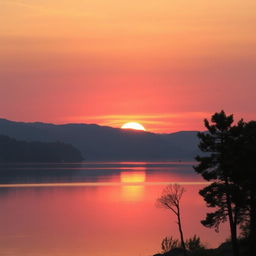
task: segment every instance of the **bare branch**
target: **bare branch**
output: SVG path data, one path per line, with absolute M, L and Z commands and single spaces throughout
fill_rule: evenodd
M 183 234 L 181 222 L 180 209 L 180 201 L 184 192 L 185 192 L 184 188 L 182 187 L 178 184 L 174 184 L 174 185 L 171 184 L 164 188 L 164 189 L 160 198 L 157 199 L 157 206 L 163 208 L 170 210 L 177 216 L 177 224 L 179 229 L 181 240 L 181 244 L 184 250 L 184 256 L 186 255 L 186 249 Z

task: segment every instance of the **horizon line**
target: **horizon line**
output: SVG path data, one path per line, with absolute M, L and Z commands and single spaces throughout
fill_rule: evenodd
M 18 123 L 33 124 L 42 124 L 58 126 L 69 125 L 94 125 L 102 127 L 106 127 L 114 129 L 131 131 L 134 132 L 144 133 L 161 134 L 173 134 L 183 132 L 198 132 L 202 130 L 179 130 L 171 132 L 155 132 L 148 130 L 142 131 L 144 130 L 126 129 L 119 127 L 115 127 L 107 125 L 100 124 L 94 123 L 77 122 L 73 122 L 67 123 L 69 122 L 59 123 L 52 122 L 36 121 L 21 121 L 13 120 L 6 118 L 0 117 L 0 120 L 2 120 L 14 123 Z

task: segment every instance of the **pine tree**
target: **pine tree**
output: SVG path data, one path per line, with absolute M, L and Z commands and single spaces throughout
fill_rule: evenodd
M 230 228 L 233 251 L 233 256 L 239 256 L 239 250 L 237 238 L 237 226 L 240 222 L 241 208 L 240 203 L 241 201 L 238 195 L 240 194 L 240 188 L 232 181 L 233 161 L 232 162 L 233 154 L 233 146 L 239 134 L 237 132 L 239 124 L 242 125 L 242 121 L 239 122 L 238 126 L 233 126 L 233 115 L 227 116 L 223 110 L 219 113 L 215 113 L 211 119 L 211 123 L 205 118 L 205 126 L 208 131 L 199 133 L 198 136 L 200 140 L 199 147 L 204 154 L 201 156 L 197 156 L 196 160 L 200 163 L 194 167 L 195 171 L 202 175 L 207 181 L 213 181 L 212 184 L 200 191 L 200 193 L 204 198 L 208 206 L 218 208 L 214 213 L 208 213 L 206 219 L 201 223 L 208 227 L 214 227 L 218 229 L 220 223 L 228 220 Z

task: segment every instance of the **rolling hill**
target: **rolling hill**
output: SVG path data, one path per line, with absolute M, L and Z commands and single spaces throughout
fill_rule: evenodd
M 149 161 L 172 160 L 193 160 L 198 152 L 197 146 L 198 142 L 196 131 L 185 131 L 167 134 L 161 134 L 131 130 L 127 130 L 91 124 L 69 124 L 57 125 L 53 124 L 36 122 L 32 123 L 18 122 L 11 121 L 4 119 L 0 119 L 0 134 L 9 136 L 16 139 L 26 141 L 56 142 L 57 141 L 71 144 L 80 150 L 86 160 L 93 161 L 115 160 L 116 161 Z

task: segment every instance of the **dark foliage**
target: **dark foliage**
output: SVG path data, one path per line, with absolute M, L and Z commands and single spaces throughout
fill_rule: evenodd
M 242 204 L 244 200 L 239 184 L 235 183 L 232 177 L 234 169 L 234 157 L 236 154 L 236 146 L 240 136 L 239 130 L 240 132 L 244 125 L 242 119 L 237 125 L 233 125 L 233 115 L 227 116 L 223 110 L 219 113 L 215 113 L 211 119 L 211 123 L 207 120 L 205 120 L 205 126 L 208 130 L 207 133 L 199 133 L 198 136 L 200 140 L 199 148 L 207 155 L 195 157 L 199 164 L 193 168 L 207 180 L 210 181 L 214 181 L 212 184 L 200 191 L 201 194 L 209 207 L 215 207 L 215 212 L 208 213 L 206 219 L 202 221 L 202 224 L 208 227 L 213 227 L 218 231 L 219 224 L 228 220 L 229 222 L 234 256 L 239 256 L 239 251 L 237 237 L 237 225 L 242 222 L 243 205 Z
M 72 145 L 59 142 L 44 143 L 42 142 L 33 142 L 19 141 L 15 139 L 8 137 L 9 136 L 0 135 L 0 162 L 10 163 L 17 162 L 78 162 L 83 160 L 80 152 L 74 147 Z
M 186 240 L 186 246 L 187 250 L 191 252 L 200 250 L 204 249 L 204 247 L 199 236 L 195 235 L 193 237 Z
M 252 121 L 243 124 L 243 129 L 241 129 L 239 138 L 235 145 L 235 150 L 236 154 L 234 158 L 234 167 L 232 175 L 232 179 L 242 188 L 245 199 L 245 205 L 244 210 L 249 213 L 245 217 L 246 222 L 243 227 L 245 232 L 246 229 L 246 234 L 249 238 L 250 250 L 250 255 L 256 255 L 256 181 L 255 177 L 256 161 L 256 121 Z
M 161 247 L 162 250 L 164 254 L 165 253 L 174 249 L 174 248 L 178 248 L 179 247 L 179 243 L 178 239 L 174 239 L 173 237 L 166 237 L 162 240 Z

